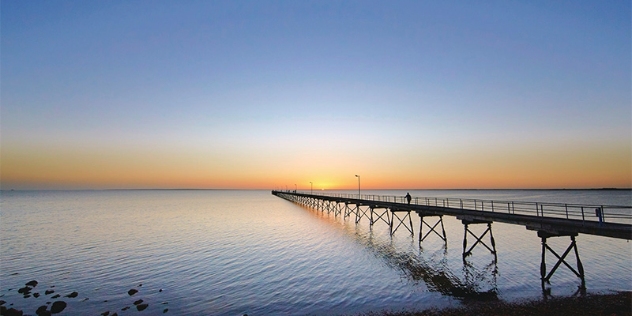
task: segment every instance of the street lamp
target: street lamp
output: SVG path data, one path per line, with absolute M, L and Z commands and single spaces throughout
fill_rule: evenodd
M 354 176 L 358 178 L 358 196 L 359 200 L 361 198 L 360 183 L 360 176 L 358 175 L 356 175 Z
M 314 183 L 310 182 L 310 194 L 314 195 L 313 194 L 313 184 Z
M 297 190 L 297 185 L 295 183 L 295 194 Z

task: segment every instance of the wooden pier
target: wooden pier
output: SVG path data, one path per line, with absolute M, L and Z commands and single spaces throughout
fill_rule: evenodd
M 375 223 L 381 221 L 388 224 L 392 236 L 397 230 L 404 230 L 415 236 L 411 212 L 415 212 L 420 217 L 419 230 L 419 245 L 430 236 L 437 236 L 447 242 L 442 216 L 453 216 L 462 221 L 464 227 L 463 250 L 463 260 L 470 255 L 476 246 L 481 245 L 497 258 L 495 242 L 492 232 L 492 222 L 499 222 L 523 226 L 536 232 L 542 243 L 542 253 L 540 269 L 542 288 L 545 294 L 551 291 L 546 287 L 555 271 L 563 264 L 581 280 L 580 290 L 585 290 L 584 269 L 580 259 L 575 238 L 579 233 L 628 240 L 632 240 L 632 206 L 588 205 L 553 203 L 500 201 L 469 199 L 412 197 L 409 202 L 402 196 L 367 195 L 351 194 L 310 194 L 293 191 L 272 191 L 273 195 L 320 211 L 351 218 L 358 224 L 362 218 L 367 218 L 371 226 Z M 571 243 L 561 256 L 547 244 L 547 239 L 555 237 L 570 237 Z M 552 269 L 547 271 L 546 256 L 547 252 L 553 254 L 557 260 Z M 486 225 L 484 233 L 476 234 L 470 229 L 470 225 Z M 573 251 L 576 261 L 575 268 L 567 262 L 567 257 Z M 468 248 L 468 236 L 476 238 Z

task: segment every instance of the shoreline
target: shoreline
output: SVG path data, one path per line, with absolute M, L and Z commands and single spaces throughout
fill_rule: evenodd
M 468 302 L 459 307 L 435 308 L 413 311 L 400 311 L 396 312 L 390 311 L 373 312 L 358 314 L 364 316 L 447 316 L 470 315 L 522 315 L 545 316 L 584 315 L 627 316 L 632 315 L 632 291 L 623 291 L 612 293 L 600 293 L 577 296 L 530 300 L 520 300 L 513 302 L 497 301 L 475 302 Z
M 408 310 L 394 311 L 386 310 L 374 312 L 351 314 L 361 316 L 446 316 L 469 315 L 516 315 L 553 316 L 576 315 L 632 316 L 632 291 L 620 291 L 616 292 L 599 292 L 591 294 L 577 295 L 565 297 L 545 297 L 537 299 L 525 299 L 513 301 L 491 300 L 463 300 L 461 306 L 455 307 L 445 307 L 441 308 L 435 307 L 423 310 Z M 79 293 L 75 292 L 62 296 L 56 293 L 55 286 L 48 286 L 42 296 L 50 296 L 49 300 L 58 299 L 51 306 L 49 302 L 34 310 L 15 309 L 12 302 L 0 300 L 0 315 L 25 315 L 32 311 L 39 315 L 49 315 L 59 313 L 69 304 L 76 304 Z M 142 288 L 142 284 L 138 284 L 135 288 L 130 289 L 127 293 L 135 302 L 124 307 L 113 309 L 124 311 L 131 308 L 136 308 L 139 312 L 150 306 L 136 295 Z M 42 287 L 39 292 L 30 293 L 37 287 L 38 282 L 34 280 L 27 283 L 24 287 L 17 290 L 24 298 L 39 297 Z M 163 314 L 169 311 L 165 304 L 156 306 Z M 110 314 L 111 309 L 100 314 Z M 103 312 L 96 310 L 93 312 L 98 313 Z M 113 311 L 112 315 L 118 314 Z

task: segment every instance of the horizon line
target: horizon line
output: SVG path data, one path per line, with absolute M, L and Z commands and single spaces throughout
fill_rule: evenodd
M 288 190 L 267 189 L 261 188 L 256 189 L 238 188 L 114 188 L 94 189 L 87 188 L 83 189 L 0 189 L 0 191 L 211 191 L 215 190 L 220 191 L 222 190 L 227 191 L 281 191 L 310 191 L 310 189 Z M 601 188 L 433 188 L 429 189 L 417 188 L 406 189 L 400 188 L 383 188 L 377 189 L 373 188 L 361 189 L 364 191 L 404 191 L 408 190 L 413 191 L 446 191 L 451 190 L 456 191 L 497 190 L 530 190 L 534 191 L 557 190 L 632 190 L 632 187 L 625 188 L 613 187 L 603 187 Z M 315 191 L 357 191 L 357 189 L 319 189 Z

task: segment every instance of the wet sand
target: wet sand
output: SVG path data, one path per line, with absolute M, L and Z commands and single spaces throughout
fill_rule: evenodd
M 593 294 L 575 297 L 555 298 L 515 302 L 510 303 L 500 301 L 468 303 L 461 307 L 455 308 L 435 309 L 413 312 L 381 312 L 364 314 L 362 315 L 373 316 L 381 315 L 388 316 L 440 316 L 475 315 L 526 315 L 551 316 L 582 315 L 627 316 L 632 314 L 632 292 L 621 292 L 610 294 Z

